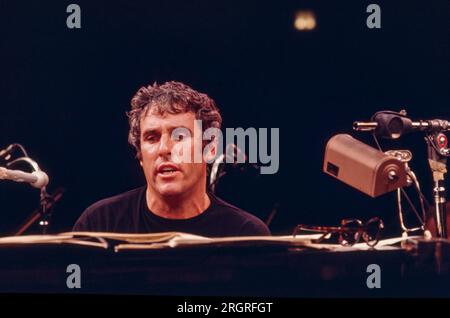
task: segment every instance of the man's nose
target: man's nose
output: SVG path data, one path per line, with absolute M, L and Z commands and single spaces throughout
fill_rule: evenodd
M 161 136 L 159 148 L 159 154 L 162 155 L 170 155 L 172 150 L 173 145 L 172 144 L 172 140 L 169 135 L 165 134 L 162 136 Z

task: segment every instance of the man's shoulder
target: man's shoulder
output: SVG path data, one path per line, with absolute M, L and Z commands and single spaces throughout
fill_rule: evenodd
M 246 217 L 252 218 L 256 218 L 255 216 L 248 212 L 224 200 L 220 198 L 215 195 L 211 195 L 211 199 L 212 198 L 215 205 L 219 208 L 223 210 L 225 210 L 233 215 L 248 218 Z
M 241 225 L 242 235 L 270 235 L 270 231 L 264 222 L 254 215 L 224 200 L 214 195 L 211 195 L 214 203 L 218 209 L 226 213 L 228 220 L 233 221 Z
M 116 195 L 102 199 L 94 203 L 87 208 L 84 212 L 99 211 L 106 211 L 120 207 L 124 205 L 127 205 L 131 203 L 135 203 L 137 199 L 145 190 L 145 186 L 136 188 Z
M 132 216 L 133 211 L 138 211 L 139 198 L 145 191 L 145 187 L 140 187 L 117 195 L 100 200 L 89 206 L 81 215 L 73 227 L 73 231 L 114 231 L 120 228 L 124 224 L 130 224 L 130 222 L 123 222 L 124 219 L 136 218 Z M 122 229 L 122 232 L 127 230 L 129 229 Z

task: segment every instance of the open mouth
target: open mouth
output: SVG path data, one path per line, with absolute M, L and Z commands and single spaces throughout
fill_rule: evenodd
M 168 169 L 163 169 L 157 172 L 160 174 L 165 175 L 170 175 L 174 174 L 174 173 L 179 171 L 179 170 L 171 168 L 166 168 Z
M 177 166 L 176 166 L 172 164 L 163 164 L 158 167 L 157 172 L 158 175 L 167 176 L 171 176 L 176 174 L 176 173 L 180 171 Z

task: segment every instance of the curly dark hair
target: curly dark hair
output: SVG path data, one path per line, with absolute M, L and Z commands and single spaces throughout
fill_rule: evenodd
M 204 131 L 212 127 L 220 129 L 222 123 L 222 119 L 218 108 L 213 100 L 205 94 L 199 92 L 180 82 L 170 81 L 159 85 L 156 83 L 140 88 L 131 100 L 131 109 L 127 114 L 129 121 L 130 128 L 128 138 L 129 143 L 136 149 L 136 158 L 141 159 L 140 144 L 140 133 L 141 135 L 140 123 L 142 116 L 146 114 L 150 109 L 158 114 L 163 115 L 167 113 L 171 114 L 175 114 L 191 112 L 195 114 L 195 118 L 202 121 Z

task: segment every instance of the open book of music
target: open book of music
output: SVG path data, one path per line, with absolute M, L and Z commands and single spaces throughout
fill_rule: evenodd
M 111 233 L 105 232 L 68 232 L 55 235 L 32 235 L 4 237 L 0 238 L 0 246 L 32 244 L 69 244 L 82 245 L 101 248 L 105 249 L 113 247 L 116 252 L 124 250 L 160 249 L 169 248 L 201 246 L 213 245 L 218 246 L 251 246 L 274 245 L 295 246 L 307 246 L 311 244 L 312 240 L 317 239 L 321 235 L 300 235 L 295 237 L 291 236 L 254 236 L 214 238 L 206 237 L 179 232 L 168 232 L 144 234 Z
M 294 238 L 292 235 L 282 236 L 251 236 L 214 238 L 206 237 L 179 232 L 169 232 L 142 234 L 112 233 L 106 232 L 67 232 L 54 235 L 33 235 L 2 237 L 0 239 L 0 247 L 33 244 L 58 244 L 81 245 L 106 249 L 110 248 L 117 252 L 128 250 L 148 250 L 178 248 L 193 247 L 205 247 L 209 246 L 222 247 L 226 246 L 233 247 L 277 246 L 290 247 L 301 247 L 315 249 L 323 249 L 339 251 L 354 250 L 364 250 L 370 248 L 364 243 L 357 244 L 351 247 L 343 247 L 337 244 L 318 244 L 313 241 L 317 239 L 323 234 L 298 235 Z M 408 238 L 393 238 L 380 241 L 375 249 L 391 249 L 397 244 L 403 241 L 417 237 L 410 237 Z

